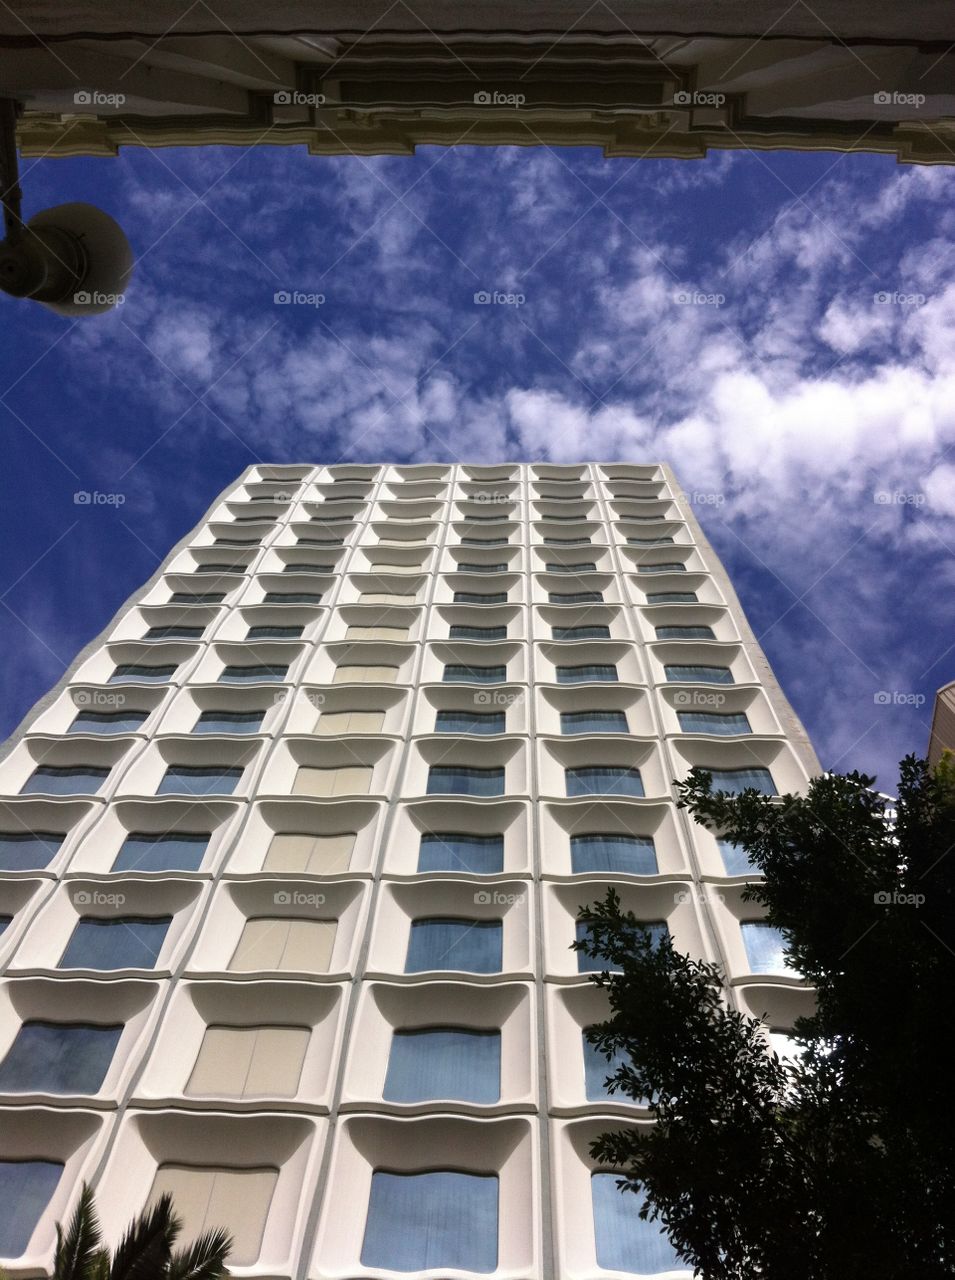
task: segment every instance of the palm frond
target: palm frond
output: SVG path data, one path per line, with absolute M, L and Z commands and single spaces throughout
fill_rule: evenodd
M 178 1251 L 172 1256 L 167 1272 L 167 1280 L 218 1280 L 226 1274 L 226 1259 L 233 1246 L 233 1238 L 220 1228 L 201 1235 L 189 1246 Z
M 109 1274 L 110 1280 L 158 1280 L 166 1274 L 173 1246 L 181 1229 L 181 1221 L 173 1214 L 171 1197 L 168 1193 L 161 1196 L 152 1207 L 146 1209 L 130 1224 L 112 1257 Z
M 100 1229 L 95 1210 L 94 1195 L 91 1186 L 83 1182 L 78 1202 L 65 1233 L 60 1223 L 56 1225 L 57 1240 L 52 1280 L 88 1280 L 88 1276 L 101 1241 Z

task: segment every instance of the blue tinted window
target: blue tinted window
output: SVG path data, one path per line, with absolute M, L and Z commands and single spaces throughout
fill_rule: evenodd
M 438 970 L 456 970 L 480 973 L 494 973 L 502 971 L 502 921 L 433 917 L 412 921 L 405 973 Z
M 629 545 L 640 546 L 652 546 L 674 544 L 674 538 L 670 536 L 661 536 L 654 538 L 627 537 L 627 542 Z
M 294 573 L 315 573 L 324 574 L 328 573 L 333 566 L 333 560 L 327 564 L 301 562 L 287 563 L 283 566 L 283 572 Z
M 562 712 L 560 718 L 562 734 L 567 735 L 586 733 L 628 732 L 628 725 L 626 714 L 621 711 L 596 711 Z
M 549 603 L 561 605 L 574 605 L 584 603 L 594 603 L 603 602 L 602 592 L 587 592 L 565 593 L 549 592 L 548 597 Z
M 421 837 L 418 872 L 439 871 L 469 872 L 475 874 L 493 874 L 503 871 L 504 849 L 504 838 L 501 834 L 485 836 L 449 832 L 445 833 L 423 833 Z
M 287 665 L 271 665 L 265 664 L 243 665 L 230 664 L 225 666 L 219 677 L 219 682 L 233 683 L 252 682 L 273 682 L 285 679 L 288 669 Z
M 616 666 L 611 664 L 589 664 L 591 665 L 560 666 L 556 668 L 557 683 L 608 682 L 616 682 L 618 678 Z
M 610 964 L 608 960 L 592 958 L 582 951 L 576 952 L 579 973 L 584 973 L 605 971 L 614 972 L 621 972 L 618 968 Z M 667 935 L 668 929 L 666 921 L 641 921 L 642 926 L 649 932 L 653 946 L 658 945 L 661 939 Z M 589 935 L 589 929 L 584 921 L 576 921 L 576 938 L 578 942 L 585 941 Z
M 718 838 L 717 842 L 727 875 L 761 874 L 759 870 L 751 861 L 749 856 L 744 848 L 734 842 L 724 838 Z
M 454 591 L 453 603 L 484 605 L 500 604 L 507 602 L 507 594 L 503 592 L 499 593 L 484 594 L 460 591 Z
M 132 710 L 126 711 L 100 712 L 86 710 L 79 712 L 68 729 L 69 733 L 85 733 L 106 734 L 133 731 L 143 724 L 148 717 L 149 712 Z
M 221 563 L 206 562 L 197 565 L 193 572 L 198 573 L 211 573 L 242 574 L 246 573 L 245 566 Z
M 361 1258 L 364 1267 L 417 1273 L 429 1268 L 454 1268 L 477 1272 L 492 1272 L 498 1265 L 498 1178 L 494 1175 L 478 1175 L 446 1170 L 409 1174 L 376 1170 L 373 1174 Z
M 704 625 L 666 625 L 656 627 L 655 631 L 657 640 L 676 639 L 697 639 L 714 640 L 715 636 L 711 627 Z
M 157 917 L 81 917 L 74 930 L 58 967 L 62 969 L 73 968 L 112 970 L 128 968 L 153 969 L 171 920 L 171 916 Z
M 0 870 L 5 871 L 29 870 L 45 867 L 52 859 L 63 842 L 64 837 L 61 833 L 19 831 L 15 832 L 0 832 Z
M 734 769 L 710 770 L 712 778 L 712 790 L 738 794 L 747 789 L 754 789 L 765 795 L 773 796 L 778 794 L 770 771 L 765 767 Z
M 171 625 L 153 626 L 149 628 L 144 638 L 149 639 L 197 639 L 202 637 L 205 628 L 201 626 L 190 626 L 179 624 L 169 624 Z
M 471 537 L 463 537 L 461 540 L 461 545 L 481 547 L 489 547 L 507 545 L 509 541 L 508 537 L 504 537 L 489 539 L 482 539 Z
M 658 1222 L 642 1221 L 639 1215 L 644 1197 L 618 1189 L 619 1174 L 610 1172 L 595 1172 L 591 1179 L 597 1263 L 601 1269 L 627 1271 L 641 1276 L 685 1268 Z
M 24 785 L 21 794 L 36 793 L 58 795 L 96 792 L 110 771 L 108 767 L 87 766 L 79 765 L 66 767 L 48 766 L 38 766 Z
M 786 961 L 786 946 L 781 930 L 763 921 L 750 921 L 741 923 L 741 931 L 751 972 L 761 974 L 772 974 L 798 976 Z
M 12 916 L 4 914 L 0 914 L 0 934 L 3 933 L 12 921 Z
M 279 625 L 263 624 L 250 627 L 246 636 L 247 640 L 274 638 L 283 639 L 291 639 L 300 638 L 304 630 L 302 626 L 290 625 Z
M 647 604 L 682 603 L 695 603 L 699 601 L 695 592 L 662 592 L 660 593 L 648 593 L 647 598 Z
M 113 872 L 132 871 L 155 872 L 171 870 L 198 870 L 204 857 L 210 838 L 208 833 L 134 833 L 128 835 L 119 851 L 112 867 Z
M 617 872 L 639 875 L 657 875 L 658 868 L 653 838 L 618 834 L 582 834 L 570 836 L 572 869 L 575 874 L 589 872 Z
M 663 562 L 665 563 L 643 564 L 637 566 L 637 572 L 649 574 L 653 573 L 676 572 L 686 572 L 686 566 L 681 562 Z
M 430 766 L 426 794 L 439 794 L 460 793 L 481 796 L 498 796 L 504 793 L 505 772 L 503 768 L 469 768 L 462 766 Z
M 597 766 L 571 769 L 565 770 L 567 795 L 572 796 L 591 794 L 609 794 L 640 797 L 645 794 L 640 773 L 638 769 L 615 766 Z
M 196 795 L 219 793 L 230 794 L 234 789 L 243 772 L 242 767 L 206 766 L 170 766 L 161 781 L 156 794 L 182 793 Z
M 64 1166 L 62 1162 L 43 1160 L 24 1160 L 16 1161 L 0 1160 L 0 1256 L 17 1257 L 25 1252 L 39 1220 L 55 1192 Z
M 123 682 L 142 683 L 158 683 L 168 681 L 177 669 L 177 664 L 156 665 L 127 663 L 117 665 L 108 680 L 110 684 Z
M 552 639 L 559 640 L 610 639 L 610 628 L 605 625 L 591 625 L 587 626 L 566 627 L 556 626 L 552 627 Z
M 0 1092 L 10 1092 L 95 1094 L 103 1084 L 124 1024 L 97 1025 L 65 1024 L 37 1020 L 26 1022 L 22 1025 L 7 1055 L 0 1064 Z
M 546 571 L 552 573 L 569 573 L 592 572 L 596 571 L 596 563 L 585 563 L 565 564 L 554 562 L 548 562 L 546 565 Z
M 203 711 L 193 729 L 193 733 L 230 733 L 234 734 L 245 733 L 255 733 L 261 726 L 265 712 L 260 710 L 234 712 L 215 710 Z
M 460 562 L 457 566 L 457 571 L 465 573 L 479 573 L 484 574 L 491 573 L 506 572 L 508 566 L 506 563 L 480 564 Z
M 466 639 L 482 641 L 497 641 L 507 639 L 507 626 L 496 626 L 484 627 L 459 624 L 453 624 L 450 628 L 450 639 Z
M 693 664 L 686 665 L 678 664 L 665 664 L 665 674 L 668 682 L 685 682 L 730 684 L 734 683 L 732 672 L 728 668 L 717 666 Z
M 744 734 L 752 732 L 747 716 L 743 713 L 678 712 L 678 718 L 683 732 L 724 735 Z
M 479 734 L 490 735 L 503 733 L 505 729 L 505 712 L 481 713 L 449 710 L 437 712 L 435 728 L 436 732 L 444 732 L 466 734 Z
M 628 1063 L 628 1056 L 621 1050 L 615 1051 L 610 1060 L 587 1039 L 587 1028 L 582 1033 L 586 1096 L 589 1101 L 598 1101 L 611 1100 L 623 1103 L 634 1103 L 632 1098 L 618 1090 L 611 1094 L 605 1082 L 616 1073 L 619 1068 Z
M 172 593 L 170 599 L 171 603 L 190 605 L 219 604 L 225 599 L 225 593 L 220 592 L 193 593 L 185 591 L 177 591 Z
M 500 1097 L 500 1032 L 496 1030 L 477 1030 L 456 1026 L 394 1031 L 383 1096 L 386 1100 L 397 1102 L 415 1102 L 434 1099 L 453 1099 L 481 1104 L 496 1103 Z
M 483 666 L 477 666 L 462 664 L 446 664 L 443 673 L 443 682 L 488 683 L 500 683 L 506 680 L 506 669 L 505 665 Z

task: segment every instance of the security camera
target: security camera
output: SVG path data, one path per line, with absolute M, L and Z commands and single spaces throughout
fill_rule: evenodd
M 133 255 L 126 236 L 114 219 L 94 206 L 83 203 L 69 203 L 47 209 L 33 216 L 16 237 L 10 237 L 0 245 L 0 289 L 13 296 L 32 299 L 63 316 L 80 316 L 103 313 L 123 301 L 125 289 L 133 269 Z

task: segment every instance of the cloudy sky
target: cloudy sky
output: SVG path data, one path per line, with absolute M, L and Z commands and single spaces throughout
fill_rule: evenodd
M 955 169 L 898 166 L 891 158 L 825 154 L 714 154 L 705 161 L 604 160 L 595 150 L 423 148 L 415 158 L 323 159 L 289 148 L 125 151 L 120 159 L 25 161 L 26 212 L 76 198 L 101 204 L 125 226 L 140 261 L 126 303 L 107 316 L 75 324 L 3 298 L 6 340 L 0 352 L 4 566 L 0 586 L 4 731 L 9 731 L 238 472 L 253 461 L 616 459 L 671 462 L 733 578 L 754 628 L 827 767 L 871 771 L 891 790 L 900 756 L 926 747 L 934 689 L 955 676 Z M 77 490 L 114 496 L 107 503 L 75 504 Z M 309 300 L 276 304 L 275 295 L 298 292 Z

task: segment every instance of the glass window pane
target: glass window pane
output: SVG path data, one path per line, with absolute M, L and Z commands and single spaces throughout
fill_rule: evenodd
M 262 624 L 250 627 L 246 636 L 247 640 L 272 638 L 289 639 L 301 638 L 304 630 L 303 626 Z
M 642 564 L 637 566 L 637 572 L 644 574 L 672 572 L 686 572 L 686 566 L 681 562 L 664 562 L 666 563 Z
M 243 767 L 207 766 L 170 766 L 161 781 L 156 794 L 183 793 L 193 795 L 216 793 L 230 794 L 243 774 Z
M 38 1020 L 23 1023 L 0 1069 L 0 1091 L 65 1094 L 96 1094 L 103 1084 L 124 1024 L 100 1025 L 62 1024 Z
M 596 563 L 587 563 L 565 564 L 554 562 L 550 562 L 546 564 L 546 571 L 552 573 L 565 573 L 563 574 L 586 572 L 596 572 Z
M 24 785 L 21 794 L 36 793 L 58 795 L 96 792 L 110 771 L 108 767 L 86 766 L 81 765 L 68 767 L 38 766 Z
M 701 639 L 714 640 L 715 636 L 711 627 L 703 625 L 668 625 L 655 627 L 656 635 L 658 640 L 673 639 Z
M 437 712 L 435 728 L 436 732 L 472 734 L 500 734 L 505 732 L 505 713 L 481 713 L 451 710 Z
M 64 1167 L 62 1162 L 46 1160 L 24 1160 L 16 1161 L 0 1160 L 0 1256 L 17 1257 L 25 1252 L 39 1220 L 54 1194 Z
M 202 637 L 205 628 L 201 626 L 191 626 L 180 624 L 151 626 L 146 633 L 144 639 L 198 639 Z
M 431 766 L 428 777 L 427 794 L 440 794 L 459 793 L 482 796 L 495 796 L 504 794 L 504 782 L 505 772 L 503 768 L 478 769 L 461 766 Z
M 158 872 L 172 870 L 197 871 L 203 860 L 210 838 L 209 833 L 143 833 L 133 832 L 126 837 L 112 866 L 111 871 L 125 871 Z
M 421 837 L 418 867 L 418 872 L 441 871 L 468 872 L 475 874 L 495 874 L 503 871 L 504 851 L 504 835 L 479 836 L 462 833 L 423 833 Z
M 677 712 L 681 728 L 685 732 L 724 735 L 744 734 L 752 732 L 747 716 L 742 713 Z
M 797 972 L 788 964 L 785 957 L 786 947 L 781 930 L 763 921 L 741 922 L 741 930 L 751 972 L 758 974 L 775 974 L 793 976 L 799 976 Z
M 264 603 L 285 604 L 306 604 L 317 605 L 321 603 L 323 596 L 319 593 L 296 592 L 266 591 L 264 598 Z
M 589 665 L 567 666 L 556 666 L 557 683 L 604 682 L 616 682 L 618 678 L 616 666 L 608 664 L 593 664 Z
M 132 710 L 111 712 L 99 712 L 86 710 L 79 713 L 69 727 L 68 733 L 94 733 L 101 734 L 120 733 L 126 731 L 134 731 L 148 719 L 149 712 Z
M 500 1097 L 500 1031 L 455 1027 L 396 1030 L 393 1035 L 383 1097 L 392 1102 L 415 1102 L 436 1099 L 452 1099 L 482 1104 L 496 1103 Z
M 364 1267 L 413 1272 L 439 1267 L 488 1272 L 496 1270 L 498 1255 L 498 1179 L 496 1175 L 478 1175 L 446 1170 L 409 1174 L 377 1170 L 373 1173 L 361 1259 Z
M 552 626 L 552 639 L 559 640 L 610 639 L 610 627 L 605 625 L 593 625 L 589 626 L 566 627 Z
M 0 832 L 0 870 L 5 871 L 30 870 L 45 867 L 53 858 L 58 851 L 64 839 L 61 833 L 17 831 L 18 832 Z
M 609 794 L 641 797 L 645 794 L 639 769 L 614 766 L 568 768 L 565 772 L 567 796 L 574 796 L 592 794 Z
M 202 712 L 193 729 L 194 733 L 202 734 L 227 733 L 237 734 L 242 733 L 254 733 L 261 727 L 265 712 L 260 710 L 231 712 L 218 710 L 208 710 Z
M 622 1191 L 616 1186 L 620 1174 L 609 1172 L 595 1172 L 591 1179 L 597 1262 L 602 1269 L 623 1271 L 641 1275 L 649 1275 L 685 1268 L 658 1222 L 643 1221 L 639 1216 L 644 1197 L 629 1191 Z
M 616 834 L 583 834 L 571 836 L 571 847 L 572 869 L 575 874 L 590 872 L 617 872 L 639 875 L 653 875 L 659 873 L 653 838 Z
M 496 683 L 503 682 L 506 678 L 506 669 L 505 665 L 485 666 L 474 666 L 463 664 L 446 664 L 443 673 L 443 681 L 448 682 L 459 682 Z
M 450 628 L 450 639 L 465 639 L 485 641 L 498 641 L 507 639 L 507 626 L 482 627 L 459 624 L 452 624 Z
M 698 598 L 695 592 L 662 592 L 658 593 L 648 593 L 647 598 L 648 604 L 678 603 L 698 603 Z
M 738 794 L 747 789 L 754 789 L 765 795 L 774 796 L 778 793 L 769 770 L 761 767 L 740 769 L 710 770 L 713 791 L 723 791 L 733 794 Z
M 586 1027 L 582 1032 L 586 1098 L 590 1101 L 598 1101 L 611 1100 L 623 1103 L 634 1103 L 632 1098 L 618 1090 L 611 1094 L 605 1083 L 620 1067 L 628 1062 L 627 1055 L 621 1050 L 615 1051 L 610 1060 L 588 1040 Z
M 108 683 L 121 683 L 125 681 L 137 683 L 164 682 L 169 680 L 177 669 L 177 664 L 160 665 L 138 664 L 118 664 L 108 679 Z
M 486 594 L 456 591 L 453 597 L 453 603 L 476 604 L 501 604 L 507 601 L 507 593 L 498 593 Z
M 588 733 L 628 732 L 628 725 L 626 714 L 621 711 L 596 711 L 568 712 L 561 713 L 561 732 L 565 735 Z
M 571 605 L 585 603 L 596 603 L 603 602 L 602 593 L 596 592 L 561 593 L 551 591 L 548 595 L 549 603 L 563 605 Z
M 231 664 L 225 666 L 219 677 L 219 682 L 230 683 L 255 682 L 270 682 L 281 681 L 285 679 L 288 669 L 288 665 L 278 665 L 272 666 L 264 664 L 246 665 L 239 665 Z
M 717 838 L 717 843 L 728 875 L 761 874 L 751 861 L 746 851 L 739 845 L 725 838 Z
M 581 951 L 577 951 L 578 972 L 583 973 L 606 971 L 613 973 L 621 971 L 606 960 L 594 958 Z M 658 945 L 660 940 L 668 934 L 668 927 L 665 921 L 639 921 L 649 933 L 654 946 Z M 589 935 L 589 929 L 584 921 L 576 921 L 576 940 L 580 942 L 586 940 Z
M 112 970 L 127 968 L 152 969 L 161 950 L 172 916 L 157 917 L 81 917 L 73 932 L 58 966 L 62 969 L 73 968 Z
M 674 682 L 688 682 L 730 684 L 734 683 L 732 672 L 728 668 L 716 666 L 695 664 L 665 664 L 665 673 L 667 681 Z
M 480 973 L 500 973 L 502 965 L 502 920 L 473 920 L 435 917 L 414 920 L 411 926 L 405 972 L 409 973 L 436 970 L 456 970 Z

